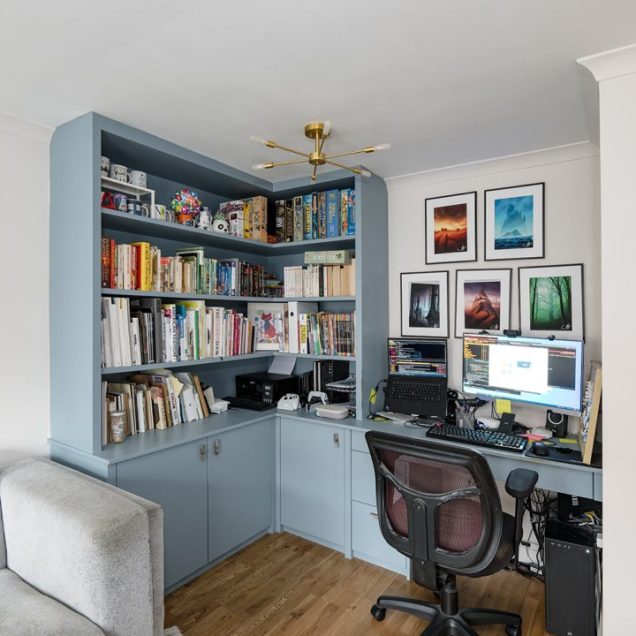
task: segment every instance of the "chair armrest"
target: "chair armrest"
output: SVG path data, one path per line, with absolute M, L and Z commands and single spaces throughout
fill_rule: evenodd
M 153 549 L 161 550 L 162 513 L 159 506 L 129 495 L 125 492 L 49 461 L 41 460 L 25 460 L 10 467 L 0 475 L 0 504 L 2 511 L 6 544 L 7 566 L 31 585 L 90 619 L 111 636 L 137 635 L 142 636 L 157 636 L 162 633 L 163 603 L 157 608 L 154 560 Z
M 538 475 L 536 471 L 518 468 L 510 472 L 506 481 L 505 488 L 507 493 L 516 499 L 519 499 L 528 497 L 534 488 L 538 480 Z

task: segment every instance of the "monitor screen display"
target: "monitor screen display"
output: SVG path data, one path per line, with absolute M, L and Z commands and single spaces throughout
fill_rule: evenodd
M 581 408 L 583 360 L 583 342 L 523 337 L 510 337 L 495 335 L 465 334 L 463 345 L 463 392 L 477 395 L 487 399 L 505 399 L 533 404 L 571 412 L 579 412 Z
M 443 339 L 389 338 L 388 343 L 388 358 L 389 374 L 395 376 L 416 378 L 447 377 L 447 341 Z

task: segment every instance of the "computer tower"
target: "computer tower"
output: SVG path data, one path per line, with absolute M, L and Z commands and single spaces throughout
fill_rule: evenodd
M 545 564 L 546 630 L 557 636 L 596 636 L 596 597 L 595 593 L 596 559 L 593 535 L 556 521 L 548 521 L 545 538 Z

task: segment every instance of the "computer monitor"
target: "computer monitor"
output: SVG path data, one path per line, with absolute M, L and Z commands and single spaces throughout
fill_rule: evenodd
M 524 337 L 510 337 L 499 335 L 465 334 L 463 345 L 463 392 L 473 394 L 486 399 L 506 399 L 569 412 L 581 412 L 583 360 L 583 342 Z
M 447 377 L 447 341 L 443 339 L 390 338 L 388 338 L 388 371 L 390 376 L 413 378 Z

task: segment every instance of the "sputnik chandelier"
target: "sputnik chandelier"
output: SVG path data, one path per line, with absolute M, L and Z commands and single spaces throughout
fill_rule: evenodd
M 314 140 L 314 148 L 312 152 L 304 152 L 281 145 L 274 141 L 254 136 L 250 137 L 252 142 L 261 144 L 269 148 L 277 148 L 303 157 L 302 159 L 278 162 L 259 163 L 252 166 L 254 170 L 266 169 L 308 162 L 312 167 L 311 180 L 316 180 L 318 166 L 327 164 L 348 170 L 354 173 L 367 177 L 371 176 L 370 172 L 362 168 L 348 166 L 333 160 L 339 158 L 359 154 L 370 153 L 391 148 L 388 143 L 371 146 L 348 152 L 328 155 L 323 151 L 324 145 L 331 132 L 330 122 L 311 122 L 305 125 L 304 130 L 305 136 Z

